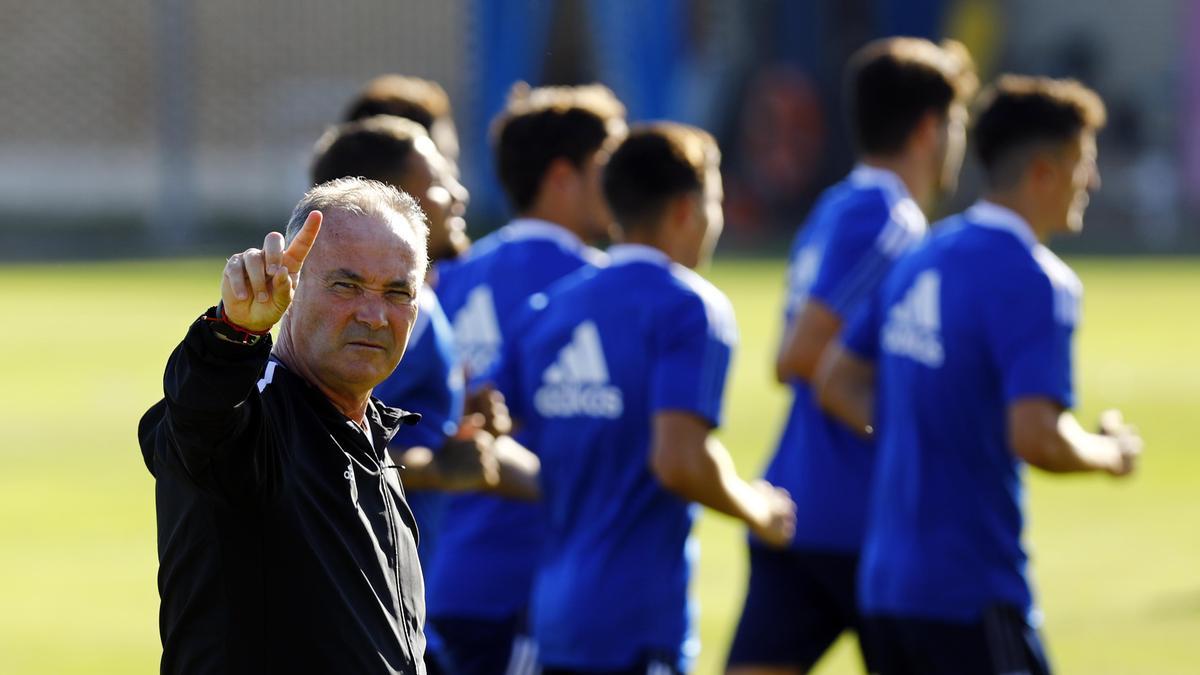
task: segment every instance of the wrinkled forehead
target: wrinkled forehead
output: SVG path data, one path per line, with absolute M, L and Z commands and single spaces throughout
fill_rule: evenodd
M 401 215 L 393 213 L 386 215 L 358 215 L 335 211 L 326 215 L 321 230 L 305 265 L 305 271 L 321 274 L 340 269 L 351 271 L 369 281 L 384 283 L 400 278 L 421 277 L 424 273 L 423 247 L 417 242 L 415 233 Z

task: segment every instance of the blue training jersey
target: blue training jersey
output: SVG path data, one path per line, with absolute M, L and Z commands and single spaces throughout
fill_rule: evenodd
M 1022 463 L 1007 443 L 1007 406 L 1024 397 L 1046 397 L 1068 408 L 1073 405 L 1071 338 L 1078 318 L 1082 286 L 1072 271 L 1048 249 L 1037 242 L 1029 226 L 1013 211 L 982 201 L 963 214 L 949 219 L 929 241 L 899 263 L 874 300 L 851 323 L 842 339 L 850 350 L 877 363 L 876 419 L 879 436 L 879 456 L 870 521 L 860 569 L 860 601 L 866 613 L 976 622 L 988 606 L 1004 603 L 1031 614 L 1032 594 L 1026 574 L 1027 556 L 1022 544 L 1023 514 Z
M 423 286 L 418 296 L 419 313 L 411 333 L 404 359 L 390 377 L 375 388 L 374 395 L 388 405 L 420 413 L 423 417 L 418 425 L 402 425 L 390 443 L 391 447 L 399 449 L 421 446 L 437 451 L 449 436 L 455 435 L 463 411 L 464 387 L 462 371 L 454 349 L 453 332 L 435 293 L 427 286 Z M 418 556 L 424 571 L 430 569 L 435 552 L 448 496 L 440 491 L 410 490 L 404 494 L 418 526 L 419 534 Z M 428 648 L 436 652 L 440 647 L 440 640 L 428 622 L 425 627 Z
M 808 299 L 817 300 L 844 321 L 873 293 L 898 256 L 920 240 L 926 230 L 926 219 L 898 176 L 884 169 L 859 166 L 844 180 L 826 190 L 793 243 L 788 269 L 785 320 L 790 326 Z M 764 479 L 789 491 L 797 506 L 797 526 L 792 548 L 825 552 L 858 553 L 863 537 L 874 454 L 873 445 L 821 411 L 810 383 L 796 378 L 790 384 L 794 399 L 778 446 Z
M 697 274 L 669 261 L 660 250 L 640 245 L 613 245 L 608 267 L 579 271 L 534 300 L 494 377 L 509 393 L 509 406 L 539 451 L 544 505 L 548 513 L 548 538 L 535 587 L 531 611 L 541 662 L 552 667 L 603 671 L 630 667 L 646 653 L 675 654 L 684 673 L 699 645 L 693 636 L 687 590 L 692 562 L 688 541 L 695 507 L 662 487 L 650 469 L 651 420 L 657 411 L 690 411 L 714 427 L 720 423 L 723 389 L 737 333 L 731 304 L 723 294 Z
M 475 243 L 464 257 L 439 266 L 437 293 L 454 328 L 456 343 L 469 377 L 476 381 L 491 368 L 512 329 L 514 315 L 524 307 L 531 296 L 579 268 L 602 261 L 604 255 L 586 245 L 566 229 L 541 220 L 519 219 Z M 440 534 L 436 556 L 426 575 L 427 608 L 429 616 L 502 619 L 522 613 L 527 609 L 537 557 L 543 540 L 543 525 L 538 504 L 479 494 L 452 495 L 447 501 L 444 517 L 447 525 Z

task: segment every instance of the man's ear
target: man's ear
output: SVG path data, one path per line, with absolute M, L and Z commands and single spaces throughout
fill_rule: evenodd
M 923 148 L 936 149 L 940 143 L 940 138 L 945 122 L 945 116 L 930 108 L 923 113 L 917 126 L 917 137 Z
M 672 232 L 687 229 L 695 216 L 695 211 L 697 207 L 696 201 L 690 193 L 681 193 L 671 198 L 667 206 L 667 226 Z
M 1037 149 L 1030 158 L 1027 171 L 1027 178 L 1032 188 L 1039 192 L 1047 186 L 1052 184 L 1059 167 L 1056 155 L 1052 152 L 1042 149 Z

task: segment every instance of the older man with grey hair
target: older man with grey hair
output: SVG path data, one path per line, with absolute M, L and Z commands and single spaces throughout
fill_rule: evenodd
M 164 380 L 165 397 L 144 415 L 138 433 L 146 463 L 156 480 L 163 673 L 248 673 L 281 672 L 423 673 L 424 592 L 416 550 L 417 531 L 386 446 L 399 425 L 416 423 L 418 416 L 387 407 L 371 397 L 372 388 L 392 372 L 403 355 L 417 311 L 416 299 L 427 265 L 425 217 L 411 197 L 384 184 L 360 179 L 342 179 L 314 187 L 295 209 L 285 236 L 272 231 L 261 246 L 230 257 L 222 274 L 221 303 L 198 318 L 169 359 Z M 280 325 L 274 346 L 268 331 Z

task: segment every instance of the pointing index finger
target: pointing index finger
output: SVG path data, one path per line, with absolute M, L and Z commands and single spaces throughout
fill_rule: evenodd
M 321 212 L 315 210 L 310 212 L 302 227 L 291 243 L 283 253 L 282 261 L 292 275 L 297 273 L 310 252 L 321 228 L 322 218 Z

